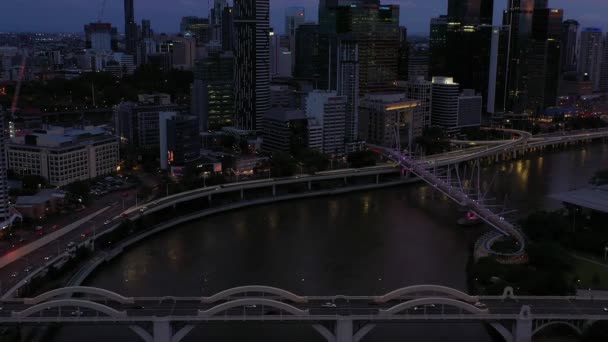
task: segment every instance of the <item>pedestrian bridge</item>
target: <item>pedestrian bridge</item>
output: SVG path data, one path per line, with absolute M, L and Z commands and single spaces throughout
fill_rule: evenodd
M 437 285 L 417 285 L 401 288 L 379 296 L 363 295 L 302 296 L 280 288 L 258 285 L 232 288 L 207 297 L 184 297 L 170 296 L 148 297 L 128 297 L 103 289 L 81 286 L 56 289 L 32 298 L 5 299 L 1 301 L 3 309 L 0 313 L 0 326 L 60 324 L 65 325 L 127 325 L 145 342 L 178 342 L 197 327 L 219 323 L 236 325 L 245 321 L 260 322 L 267 324 L 288 324 L 292 322 L 307 323 L 329 342 L 351 342 L 360 341 L 380 323 L 400 324 L 426 322 L 446 322 L 466 324 L 483 322 L 489 324 L 508 342 L 530 342 L 533 336 L 548 327 L 559 325 L 570 327 L 574 332 L 582 333 L 586 327 L 596 321 L 608 320 L 608 314 L 602 309 L 608 305 L 608 297 L 562 297 L 516 296 L 511 288 L 506 288 L 502 296 L 473 296 L 456 289 Z

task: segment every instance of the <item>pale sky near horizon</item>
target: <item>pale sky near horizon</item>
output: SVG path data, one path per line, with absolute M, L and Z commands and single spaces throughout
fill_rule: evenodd
M 61 32 L 81 32 L 85 24 L 96 21 L 102 0 L 0 0 L 0 32 L 13 31 L 29 32 L 36 31 Z M 136 20 L 150 19 L 155 32 L 173 33 L 178 31 L 181 17 L 189 15 L 206 16 L 208 5 L 214 0 L 135 0 Z M 410 33 L 428 33 L 429 18 L 446 12 L 447 0 L 382 0 L 387 4 L 397 4 L 401 6 L 401 24 L 407 27 Z M 608 0 L 549 0 L 550 6 L 556 8 L 563 8 L 565 12 L 564 19 L 577 19 L 583 27 L 592 26 L 608 30 Z M 294 6 L 302 6 L 306 8 L 308 20 L 313 21 L 317 20 L 317 10 L 318 0 L 271 0 L 271 25 L 278 31 L 282 33 L 285 7 Z M 123 24 L 123 0 L 107 0 L 103 18 L 105 22 L 110 22 L 122 32 Z M 508 0 L 495 0 L 495 24 L 500 24 L 500 13 L 506 6 Z

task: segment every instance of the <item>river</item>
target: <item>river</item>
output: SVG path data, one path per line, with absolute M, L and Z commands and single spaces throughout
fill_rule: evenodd
M 466 267 L 471 244 L 483 228 L 461 228 L 455 222 L 461 214 L 454 205 L 422 184 L 406 186 L 259 206 L 213 216 L 161 233 L 130 249 L 94 274 L 87 284 L 112 290 L 127 296 L 193 296 L 208 295 L 231 287 L 250 284 L 260 284 L 280 287 L 302 295 L 352 294 L 357 295 L 382 294 L 400 287 L 416 284 L 439 284 L 466 290 Z M 482 169 L 484 188 L 512 208 L 518 209 L 521 215 L 538 208 L 557 208 L 561 203 L 548 199 L 546 195 L 585 186 L 596 170 L 608 167 L 608 145 L 593 144 L 540 154 L 532 154 L 522 159 L 502 163 Z M 210 325 L 196 328 L 184 341 L 324 341 L 315 331 L 305 324 L 268 325 L 255 323 L 234 326 Z M 392 324 L 376 327 L 363 341 L 468 341 L 489 342 L 490 338 L 483 326 L 474 324 Z M 63 327 L 54 341 L 140 341 L 127 327 Z

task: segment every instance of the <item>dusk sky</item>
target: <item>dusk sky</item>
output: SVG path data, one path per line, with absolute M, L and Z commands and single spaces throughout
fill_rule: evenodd
M 41 31 L 64 32 L 81 32 L 84 24 L 96 21 L 102 0 L 0 0 L 0 31 Z M 170 33 L 178 31 L 180 18 L 187 15 L 207 16 L 208 4 L 214 0 L 135 0 L 136 21 L 140 22 L 143 18 L 151 20 L 154 31 Z M 386 0 L 382 3 L 401 5 L 401 24 L 406 26 L 413 33 L 428 33 L 429 18 L 446 12 L 447 0 Z M 608 0 L 550 0 L 550 6 L 565 9 L 565 19 L 578 19 L 583 26 L 594 26 L 608 29 Z M 317 8 L 318 0 L 271 0 L 271 10 L 272 26 L 281 32 L 283 27 L 283 13 L 287 6 L 304 6 L 307 11 L 307 18 L 313 21 L 317 20 Z M 123 0 L 107 0 L 103 21 L 109 21 L 123 31 Z M 506 6 L 507 0 L 495 0 L 496 11 L 495 24 L 500 23 L 499 14 Z

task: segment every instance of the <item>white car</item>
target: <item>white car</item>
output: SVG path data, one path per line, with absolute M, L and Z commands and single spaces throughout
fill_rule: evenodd
M 321 305 L 323 306 L 321 307 L 326 308 L 335 308 L 338 306 L 334 303 L 328 302 Z
M 107 225 L 111 223 L 111 220 L 106 220 L 105 222 L 104 220 L 104 225 Z
M 488 307 L 484 304 L 480 302 L 477 302 L 473 305 L 478 308 L 483 309 L 487 308 Z
M 71 312 L 72 317 L 73 316 L 75 316 L 79 317 L 83 315 L 83 312 L 79 309 L 76 310 Z

